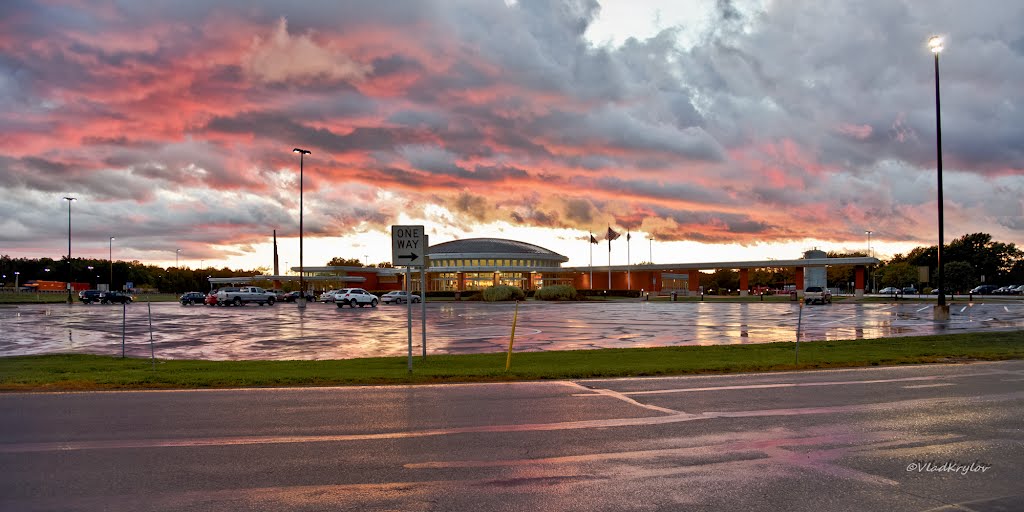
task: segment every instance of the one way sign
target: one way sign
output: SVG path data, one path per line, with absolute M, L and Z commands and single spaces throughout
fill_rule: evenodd
M 392 226 L 392 244 L 393 266 L 422 266 L 424 263 L 424 258 L 426 251 L 426 240 L 424 226 L 419 225 L 415 226 Z

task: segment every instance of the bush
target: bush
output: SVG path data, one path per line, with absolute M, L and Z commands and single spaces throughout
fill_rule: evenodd
M 572 285 L 551 285 L 549 286 L 544 286 L 536 291 L 534 297 L 539 300 L 576 300 L 577 295 L 577 291 Z
M 525 300 L 525 294 L 522 289 L 513 286 L 503 285 L 496 286 L 492 286 L 485 289 L 482 295 L 484 301 L 490 302 L 501 301 Z

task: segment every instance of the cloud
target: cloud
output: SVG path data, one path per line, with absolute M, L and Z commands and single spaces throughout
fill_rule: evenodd
M 173 239 L 242 253 L 265 238 L 269 225 L 297 225 L 298 162 L 291 147 L 313 150 L 304 160 L 305 221 L 310 238 L 379 231 L 412 215 L 444 223 L 444 231 L 467 233 L 501 221 L 527 228 L 600 229 L 607 223 L 648 232 L 660 240 L 698 240 L 709 243 L 780 243 L 807 239 L 859 243 L 868 227 L 883 241 L 933 244 L 936 158 L 933 60 L 922 42 L 933 30 L 949 29 L 949 45 L 941 57 L 946 226 L 953 232 L 991 231 L 996 239 L 1024 245 L 1020 198 L 1024 192 L 1024 90 L 1023 11 L 1009 0 L 999 0 L 984 10 L 950 1 L 928 11 L 903 1 L 746 2 L 723 0 L 696 5 L 701 23 L 658 21 L 663 28 L 615 44 L 590 41 L 588 35 L 607 8 L 594 0 L 537 1 L 311 2 L 298 11 L 269 0 L 157 1 L 145 3 L 6 2 L 0 10 L 0 179 L 5 194 L 3 247 L 32 247 L 31 234 L 62 230 L 50 197 L 70 192 L 82 196 L 81 230 L 103 240 L 114 223 L 135 241 L 141 254 Z M 117 213 L 116 221 L 88 213 L 94 204 Z
M 370 66 L 357 62 L 345 55 L 338 49 L 333 49 L 320 44 L 316 41 L 314 32 L 296 36 L 289 34 L 286 20 L 282 17 L 267 38 L 255 36 L 249 54 L 244 58 L 243 66 L 247 73 L 259 80 L 271 83 L 294 81 L 304 82 L 319 79 L 330 81 L 359 81 L 372 71 Z

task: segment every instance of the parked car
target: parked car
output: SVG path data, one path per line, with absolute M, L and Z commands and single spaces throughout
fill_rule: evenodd
M 215 290 L 211 290 L 210 292 L 205 295 L 204 304 L 208 306 L 215 306 L 218 304 L 217 297 L 217 293 Z
M 1024 294 L 1024 285 L 1021 285 L 1015 288 L 1015 294 L 1021 295 Z
M 252 286 L 244 286 L 238 288 L 234 291 L 219 290 L 217 296 L 218 304 L 240 306 L 250 303 L 255 303 L 261 306 L 266 305 L 273 306 L 276 301 L 276 294 L 270 292 L 260 287 Z
M 103 292 L 99 290 L 84 290 L 79 292 L 78 296 L 80 301 L 85 304 L 89 304 L 95 302 L 100 302 L 101 296 Z
M 970 290 L 970 294 L 986 295 L 991 294 L 1000 287 L 993 285 L 980 285 Z
M 333 299 L 339 309 L 347 305 L 352 308 L 357 306 L 362 307 L 369 305 L 375 308 L 379 302 L 379 298 L 363 289 L 359 288 L 346 288 L 336 292 Z
M 380 301 L 385 304 L 395 303 L 398 304 L 403 304 L 410 300 L 410 294 L 406 291 L 390 291 L 380 297 Z M 419 303 L 421 300 L 421 296 L 412 293 L 411 298 L 412 303 Z
M 992 292 L 993 294 L 1002 295 L 1013 295 L 1018 293 L 1016 285 L 1007 285 L 1009 286 L 1004 286 L 997 289 Z
M 188 292 L 179 296 L 179 302 L 183 305 L 190 305 L 201 304 L 205 302 L 205 295 L 201 292 Z
M 893 295 L 898 294 L 902 292 L 901 289 L 894 287 L 887 287 L 880 290 L 878 294 L 882 294 Z
M 103 304 L 116 303 L 125 304 L 133 302 L 134 297 L 126 293 L 117 291 L 109 291 L 101 293 L 100 302 Z
M 804 304 L 831 304 L 832 300 L 831 292 L 826 287 L 812 286 L 805 289 L 804 300 Z
M 902 288 L 902 293 L 906 295 L 915 294 L 919 293 L 915 286 L 909 286 L 907 287 Z
M 319 296 L 318 301 L 326 303 L 329 302 L 334 302 L 335 300 L 334 295 L 343 290 L 330 290 L 323 293 Z
M 293 291 L 284 293 L 279 300 L 285 302 L 296 302 L 301 295 L 300 291 Z M 306 301 L 314 301 L 315 297 L 310 294 L 306 294 Z

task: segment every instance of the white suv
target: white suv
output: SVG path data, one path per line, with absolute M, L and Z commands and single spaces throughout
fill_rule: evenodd
M 369 305 L 375 308 L 379 302 L 379 298 L 363 289 L 359 288 L 348 288 L 337 291 L 334 295 L 333 299 L 339 309 L 347 305 L 354 309 L 357 304 L 360 308 Z

